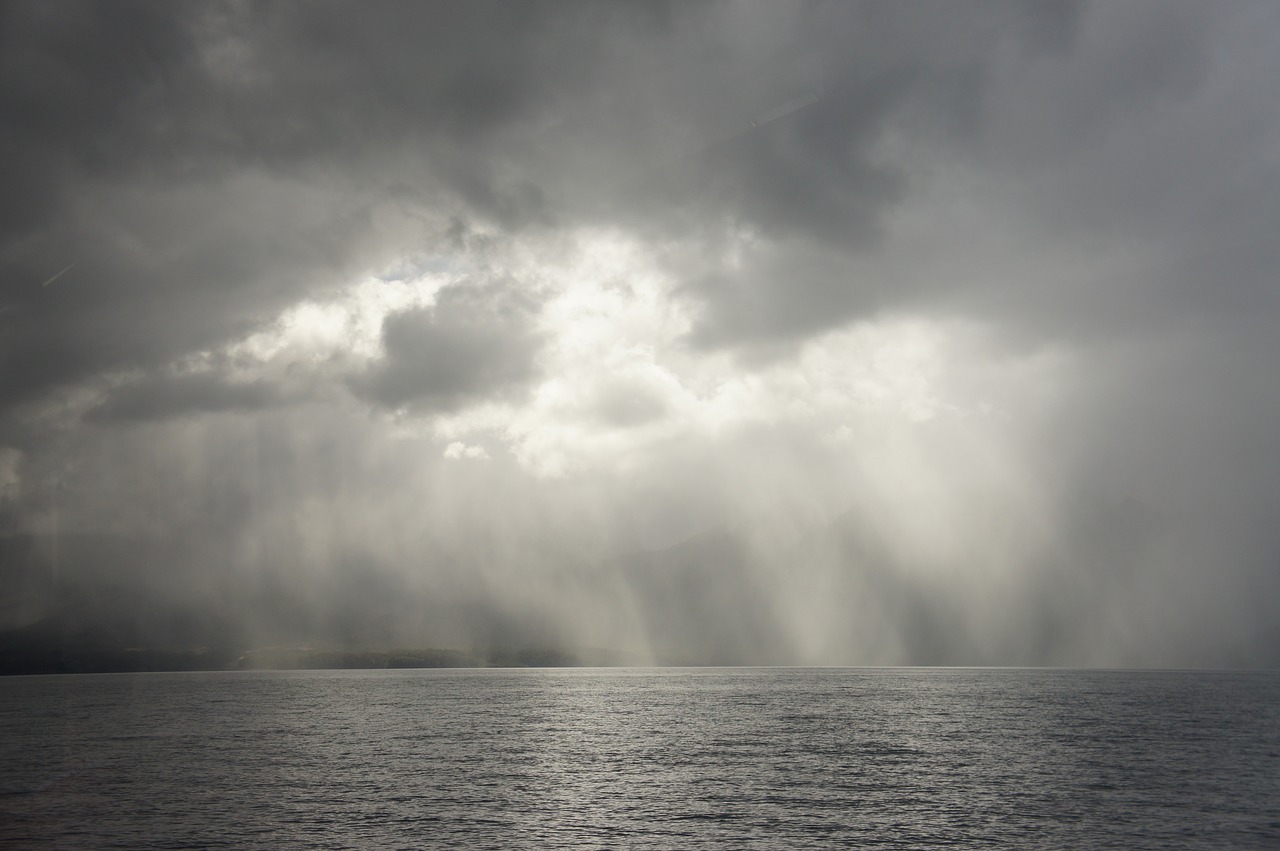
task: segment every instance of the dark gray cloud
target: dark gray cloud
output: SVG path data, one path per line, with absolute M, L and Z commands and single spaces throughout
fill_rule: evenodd
M 523 291 L 515 281 L 498 280 L 480 284 L 451 284 L 440 291 L 431 307 L 409 309 L 387 316 L 382 325 L 383 358 L 350 382 L 353 389 L 364 398 L 386 408 L 426 411 L 447 411 L 472 402 L 519 390 L 537 375 L 535 360 L 542 340 L 533 325 L 538 305 L 536 294 Z
M 150 380 L 139 380 L 114 391 L 106 400 L 92 408 L 86 415 L 86 421 L 96 423 L 152 421 L 207 413 L 230 412 L 249 412 L 284 403 L 278 388 L 261 380 L 229 382 L 214 374 L 202 373 L 189 375 L 166 375 Z
M 748 268 L 742 270 L 717 268 L 704 271 L 684 284 L 681 293 L 699 303 L 703 309 L 688 339 L 697 347 L 753 346 L 757 348 L 778 342 L 793 342 L 847 323 L 851 316 L 870 316 L 902 296 L 888 287 L 875 269 L 860 269 L 848 256 L 838 251 L 798 250 L 785 246 L 773 250 L 757 252 Z
M 860 248 L 875 236 L 880 213 L 901 195 L 902 174 L 872 161 L 870 152 L 888 115 L 910 88 L 907 81 L 891 74 L 848 80 L 833 77 L 821 67 L 813 79 L 801 80 L 796 90 L 813 100 L 780 117 L 753 127 L 751 113 L 742 109 L 735 133 L 658 166 L 630 187 L 625 203 L 668 226 L 715 232 L 724 228 L 749 228 L 773 238 L 796 237 Z M 785 109 L 795 95 L 781 103 Z
M 3 359 L 19 368 L 5 371 L 0 402 L 8 406 L 109 369 L 154 368 L 183 353 L 242 335 L 301 296 L 341 283 L 370 262 L 367 250 L 388 250 L 368 217 L 392 178 L 446 188 L 464 204 L 505 222 L 536 214 L 538 190 L 518 175 L 507 188 L 489 174 L 494 162 L 485 140 L 501 126 L 529 118 L 540 87 L 552 84 L 539 69 L 550 49 L 535 36 L 546 13 L 473 6 L 387 6 L 379 16 L 354 15 L 338 4 L 276 10 L 232 5 L 16 4 L 5 5 L 3 88 L 0 92 L 6 193 L 3 209 Z M 75 268 L 46 289 L 39 284 L 73 260 Z M 393 155 L 409 175 L 381 165 Z M 481 56 L 475 47 L 492 39 L 493 51 Z
M 6 4 L 3 87 L 5 185 L 3 253 L 5 360 L 23 366 L 6 374 L 0 400 L 11 405 L 106 370 L 155 367 L 186 351 L 232 337 L 308 292 L 333 285 L 381 253 L 411 250 L 442 236 L 437 230 L 389 231 L 370 219 L 394 184 L 428 207 L 486 220 L 507 231 L 613 219 L 659 234 L 703 232 L 746 226 L 774 238 L 865 248 L 877 236 L 881 215 L 903 196 L 905 175 L 871 156 L 887 121 L 909 103 L 973 101 L 982 85 L 974 55 L 1001 36 L 994 24 L 1031 45 L 1064 14 L 997 4 L 947 25 L 959 29 L 938 35 L 921 6 L 900 14 L 879 6 L 801 6 L 786 10 L 610 4 L 380 4 L 368 15 L 331 2 L 277 9 L 231 4 L 60 4 Z M 709 312 L 707 338 L 733 343 L 732 301 L 695 282 L 727 274 L 714 269 L 691 277 Z M 761 128 L 750 128 L 752 118 L 818 89 L 822 100 Z M 837 297 L 822 312 L 831 317 L 857 315 L 857 301 Z M 37 285 L 73 260 L 76 268 L 46 292 Z M 813 326 L 784 318 L 778 333 L 803 333 Z M 959 56 L 934 53 L 947 45 L 966 44 Z

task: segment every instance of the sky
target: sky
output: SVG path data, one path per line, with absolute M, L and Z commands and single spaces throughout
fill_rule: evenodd
M 0 573 L 0 630 L 100 628 L 140 645 L 178 647 L 211 642 L 598 648 L 646 664 L 1272 666 L 1280 664 L 1280 451 L 1280 246 L 1280 7 L 1268 2 L 246 3 L 51 2 L 0 5 Z

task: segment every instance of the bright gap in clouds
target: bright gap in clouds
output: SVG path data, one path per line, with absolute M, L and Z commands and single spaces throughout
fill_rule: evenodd
M 327 300 L 308 300 L 287 310 L 268 328 L 225 349 L 243 380 L 291 369 L 323 368 L 336 362 L 350 372 L 381 358 L 383 322 L 404 310 L 431 308 L 442 287 L 467 285 L 500 273 L 547 289 L 535 323 L 545 343 L 537 355 L 538 376 L 524 398 L 483 401 L 432 417 L 395 416 L 396 428 L 436 436 L 448 458 L 477 458 L 487 447 L 503 446 L 527 473 L 539 477 L 559 477 L 588 472 L 625 473 L 684 440 L 714 440 L 757 428 L 802 429 L 833 450 L 864 453 L 867 426 L 925 425 L 937 421 L 991 421 L 1002 416 L 1000 393 L 1009 391 L 1014 373 L 1003 376 L 997 355 L 983 350 L 981 329 L 960 321 L 905 317 L 877 318 L 809 340 L 793 357 L 747 369 L 732 353 L 700 350 L 686 344 L 694 307 L 673 295 L 674 284 L 641 244 L 617 232 L 583 232 L 549 250 L 520 247 L 487 269 L 470 268 L 464 259 L 432 264 L 433 269 L 415 276 L 369 275 Z M 401 270 L 424 266 L 410 258 L 389 265 Z M 898 472 L 909 479 L 914 475 L 906 464 Z M 1025 383 L 1026 362 L 1016 378 Z

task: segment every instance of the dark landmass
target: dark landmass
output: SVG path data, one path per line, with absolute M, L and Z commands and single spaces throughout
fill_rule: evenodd
M 637 661 L 622 654 L 600 650 L 571 651 L 557 648 L 492 648 L 488 650 L 468 653 L 448 648 L 399 648 L 383 650 L 294 647 L 275 647 L 251 650 L 239 657 L 230 667 L 236 669 L 262 670 L 331 669 L 377 669 L 495 667 L 593 667 L 632 664 Z
M 75 644 L 63 644 L 39 628 L 0 634 L 0 675 L 238 670 L 386 669 L 517 667 L 595 667 L 634 664 L 639 661 L 622 654 L 599 650 L 571 651 L 555 648 L 495 648 L 473 654 L 447 648 L 347 649 L 343 648 L 286 646 L 241 650 L 229 648 L 164 649 Z
M 388 650 L 348 650 L 328 648 L 273 647 L 250 650 L 238 658 L 228 667 L 245 670 L 347 669 L 448 668 L 485 666 L 484 660 L 454 650 L 433 648 L 413 649 L 404 648 Z

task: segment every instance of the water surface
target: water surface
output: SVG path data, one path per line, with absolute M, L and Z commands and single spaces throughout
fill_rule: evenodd
M 887 669 L 489 670 L 251 672 L 13 677 L 0 679 L 0 841 L 28 847 L 320 847 L 674 847 L 908 848 L 950 845 L 1014 848 L 1280 848 L 1280 676 L 1276 673 L 1117 672 Z

